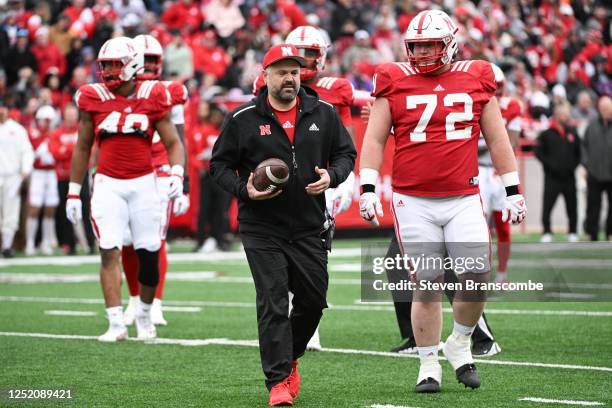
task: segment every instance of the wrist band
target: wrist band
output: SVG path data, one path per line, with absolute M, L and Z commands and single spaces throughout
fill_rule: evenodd
M 507 197 L 508 196 L 521 194 L 520 182 L 517 170 L 512 172 L 506 173 L 500 176 L 505 187 Z
M 171 175 L 175 175 L 180 177 L 183 178 L 184 174 L 184 170 L 183 166 L 176 164 L 178 165 L 173 165 L 171 168 Z
M 80 194 L 81 189 L 81 185 L 77 183 L 73 182 L 69 182 L 68 191 L 68 195 L 70 199 L 70 196 L 77 196 L 77 198 Z
M 362 184 L 361 187 L 361 194 L 367 193 L 369 192 L 374 193 L 375 191 L 375 185 L 371 184 Z
M 364 168 L 360 170 L 360 184 L 363 185 L 370 184 L 375 186 L 378 180 L 379 175 L 379 171 L 369 168 Z

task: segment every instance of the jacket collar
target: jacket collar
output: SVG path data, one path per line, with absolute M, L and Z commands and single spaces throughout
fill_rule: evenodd
M 300 101 L 300 108 L 303 112 L 308 113 L 312 112 L 319 104 L 318 94 L 313 90 L 307 87 L 300 87 L 298 94 Z M 268 90 L 267 86 L 263 86 L 255 99 L 256 109 L 258 113 L 269 116 L 273 115 L 272 109 L 266 101 L 268 94 Z

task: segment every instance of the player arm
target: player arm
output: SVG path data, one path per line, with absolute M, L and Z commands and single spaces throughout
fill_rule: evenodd
M 391 113 L 388 99 L 384 97 L 378 97 L 372 105 L 360 155 L 360 173 L 362 177 L 361 184 L 366 184 L 375 185 L 379 170 L 382 165 L 384 157 L 384 150 L 392 125 Z M 369 172 L 371 178 L 367 180 L 363 180 L 364 170 L 367 175 Z
M 155 123 L 155 128 L 159 134 L 161 140 L 167 152 L 170 165 L 174 168 L 174 166 L 181 166 L 184 170 L 185 164 L 185 150 L 179 136 L 176 128 L 172 121 L 169 113 L 168 113 Z
M 91 151 L 94 141 L 94 124 L 91 116 L 88 112 L 81 110 L 80 112 L 78 136 L 76 144 L 73 151 L 70 167 L 70 178 L 69 195 L 78 195 L 80 191 L 80 186 L 83 181 L 88 168 Z

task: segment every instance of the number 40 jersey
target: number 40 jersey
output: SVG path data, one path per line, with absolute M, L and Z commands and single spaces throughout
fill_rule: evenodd
M 478 155 L 477 146 L 480 133 L 479 119 L 483 108 L 495 94 L 496 84 L 490 63 L 479 60 L 453 62 L 449 70 L 439 75 L 422 75 L 407 63 L 387 63 L 379 66 L 375 75 L 372 96 L 386 98 L 389 103 L 395 135 L 395 147 L 392 177 L 393 190 L 399 193 L 418 196 L 455 196 L 478 193 Z
M 138 83 L 132 96 L 126 97 L 113 93 L 104 84 L 96 83 L 81 86 L 75 95 L 75 101 L 79 109 L 91 114 L 94 127 L 95 139 L 99 149 L 97 172 L 113 178 L 122 179 L 130 179 L 143 176 L 153 172 L 151 145 L 153 136 L 155 131 L 154 124 L 166 115 L 172 107 L 171 97 L 167 89 L 160 81 L 144 81 Z

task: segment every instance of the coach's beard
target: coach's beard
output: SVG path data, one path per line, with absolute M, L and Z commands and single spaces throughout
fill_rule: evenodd
M 273 92 L 273 96 L 278 99 L 284 102 L 291 102 L 296 98 L 298 90 L 295 84 L 283 84 L 280 90 Z

